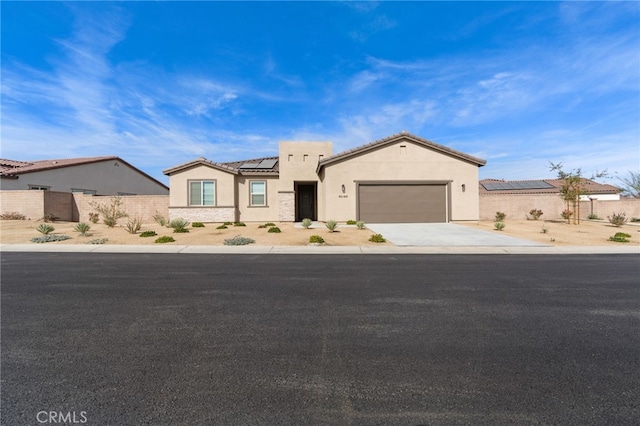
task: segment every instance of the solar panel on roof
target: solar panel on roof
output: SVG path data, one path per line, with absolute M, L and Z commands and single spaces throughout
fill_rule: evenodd
M 487 182 L 482 184 L 487 191 L 510 190 L 520 190 L 543 189 L 549 189 L 554 188 L 554 186 L 544 181 L 520 181 L 518 182 Z
M 277 159 L 269 159 L 267 160 L 263 160 L 258 164 L 256 168 L 259 169 L 269 169 L 273 168 L 278 161 Z
M 241 169 L 253 169 L 258 167 L 259 163 L 244 163 L 238 168 Z

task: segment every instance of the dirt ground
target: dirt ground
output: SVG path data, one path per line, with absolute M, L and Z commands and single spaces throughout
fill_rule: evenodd
M 618 245 L 640 245 L 640 224 L 627 224 L 619 228 L 614 227 L 607 221 L 583 221 L 578 225 L 569 224 L 565 221 L 523 220 L 510 220 L 506 219 L 504 231 L 496 231 L 492 221 L 481 221 L 476 224 L 468 224 L 466 225 L 479 229 L 494 232 L 501 232 L 506 235 L 530 240 L 556 246 L 595 246 Z M 618 232 L 623 232 L 631 235 L 630 242 L 623 243 L 608 241 L 609 238 Z
M 324 239 L 327 246 L 341 246 L 392 245 L 388 243 L 374 243 L 367 241 L 373 233 L 368 230 L 359 230 L 354 226 L 340 225 L 335 232 L 331 233 L 325 228 L 309 229 L 297 228 L 291 223 L 277 223 L 282 233 L 268 233 L 268 228 L 257 228 L 262 224 L 247 222 L 245 227 L 228 226 L 228 229 L 219 230 L 215 229 L 222 223 L 206 223 L 204 228 L 196 228 L 188 227 L 189 233 L 174 233 L 173 229 L 161 226 L 155 223 L 142 225 L 141 231 L 155 231 L 158 236 L 148 237 L 140 237 L 140 233 L 134 235 L 127 232 L 125 227 L 127 220 L 122 218 L 117 226 L 112 229 L 101 223 L 91 224 L 90 236 L 82 236 L 72 228 L 77 224 L 73 222 L 56 222 L 50 224 L 56 229 L 51 233 L 68 235 L 72 239 L 46 244 L 84 244 L 94 239 L 108 238 L 107 244 L 153 245 L 159 236 L 172 236 L 176 242 L 164 244 L 183 245 L 223 245 L 224 240 L 238 236 L 247 237 L 255 240 L 255 245 L 268 246 L 303 246 L 308 244 L 310 235 L 319 235 Z M 36 229 L 43 221 L 21 220 L 0 220 L 0 242 L 4 244 L 22 244 L 29 243 L 31 238 L 43 236 Z
M 171 236 L 177 241 L 165 244 L 183 245 L 223 245 L 223 241 L 238 235 L 255 239 L 255 245 L 268 246 L 303 246 L 308 244 L 310 235 L 320 235 L 325 241 L 325 245 L 338 246 L 392 245 L 390 243 L 374 243 L 367 241 L 373 232 L 366 230 L 359 230 L 352 226 L 340 225 L 336 232 L 331 233 L 325 228 L 309 229 L 295 228 L 292 223 L 277 223 L 282 233 L 268 233 L 266 228 L 257 228 L 261 223 L 246 223 L 245 227 L 230 226 L 223 230 L 215 230 L 220 224 L 207 223 L 204 228 L 189 228 L 190 233 L 173 233 L 172 229 L 161 226 L 155 223 L 142 225 L 142 231 L 156 231 L 157 237 L 140 237 L 140 234 L 129 234 L 124 227 L 126 223 L 126 219 L 112 229 L 101 223 L 91 225 L 90 236 L 81 236 L 72 228 L 77 224 L 72 222 L 56 222 L 51 224 L 55 229 L 52 233 L 69 235 L 72 239 L 48 244 L 84 244 L 93 239 L 108 238 L 107 244 L 153 245 L 159 236 Z M 464 224 L 468 226 L 492 232 L 501 232 L 508 235 L 557 246 L 640 245 L 640 225 L 628 224 L 618 229 L 607 222 L 599 221 L 582 221 L 580 225 L 571 225 L 560 221 L 506 220 L 504 231 L 496 231 L 492 221 L 482 221 L 476 224 Z M 29 243 L 31 238 L 42 236 L 35 228 L 44 222 L 27 220 L 0 220 L 0 242 L 6 244 L 20 244 Z M 607 240 L 617 232 L 624 232 L 632 235 L 629 243 L 618 243 Z

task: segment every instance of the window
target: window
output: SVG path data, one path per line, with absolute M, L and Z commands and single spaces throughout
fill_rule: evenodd
M 95 190 L 83 189 L 72 188 L 71 191 L 73 193 L 81 193 L 91 195 L 96 195 L 96 191 Z
M 123 192 L 118 192 L 118 196 L 129 196 L 138 195 L 134 193 Z
M 50 190 L 50 187 L 46 186 L 34 185 L 29 185 L 29 189 L 32 190 Z
M 189 181 L 189 205 L 198 206 L 215 206 L 215 181 Z
M 250 206 L 266 206 L 266 181 L 250 181 Z

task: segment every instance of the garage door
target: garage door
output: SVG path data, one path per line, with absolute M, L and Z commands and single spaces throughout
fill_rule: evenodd
M 447 212 L 446 185 L 440 184 L 398 184 L 360 184 L 358 192 L 359 220 L 370 223 L 428 223 L 447 222 Z

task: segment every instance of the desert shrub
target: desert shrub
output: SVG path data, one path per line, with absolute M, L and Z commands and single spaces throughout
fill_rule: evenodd
M 228 226 L 232 226 L 233 224 L 233 222 L 227 222 L 229 221 L 225 222 L 224 221 L 223 225 Z
M 174 234 L 175 233 L 187 233 L 190 231 L 186 228 L 190 223 L 190 222 L 184 219 L 180 218 L 177 218 L 170 221 L 168 226 L 173 229 Z
M 315 235 L 313 235 L 309 237 L 309 243 L 314 244 L 322 244 L 325 242 L 323 238 L 321 236 Z
M 108 238 L 100 238 L 98 239 L 94 239 L 89 241 L 87 244 L 99 245 L 104 244 L 108 241 Z
M 561 213 L 561 217 L 564 219 L 568 220 L 573 214 L 573 212 L 567 209 Z
M 325 225 L 329 230 L 329 232 L 335 232 L 335 231 L 338 227 L 338 223 L 334 220 L 328 220 Z
M 128 221 L 125 227 L 126 230 L 131 234 L 135 234 L 141 229 L 142 223 L 142 219 L 138 218 L 134 218 L 134 219 Z
M 505 223 L 499 221 L 494 223 L 494 228 L 499 231 L 502 231 L 505 227 Z
M 93 223 L 93 224 L 97 224 L 99 220 L 99 213 L 98 213 L 93 212 L 89 213 L 89 221 Z
M 280 228 L 276 226 L 273 226 L 269 228 L 267 232 L 270 233 L 279 233 L 281 232 Z
M 347 220 L 346 224 L 349 225 L 356 225 L 357 222 L 354 220 Z
M 31 239 L 31 242 L 36 243 L 44 243 L 51 242 L 62 241 L 72 238 L 68 236 L 61 234 L 51 234 L 49 235 L 45 235 L 41 237 L 35 237 Z
M 538 220 L 543 214 L 542 210 L 538 209 L 531 209 L 529 213 L 533 219 L 534 220 Z
M 264 224 L 267 227 L 271 227 L 276 226 L 276 224 L 272 222 L 268 222 Z
M 158 234 L 154 231 L 150 230 L 148 231 L 142 231 L 144 232 L 140 233 L 140 237 L 150 237 L 155 236 Z
M 607 218 L 611 224 L 615 226 L 616 227 L 620 227 L 626 223 L 627 221 L 626 214 L 623 212 L 619 213 L 614 213 L 610 216 L 607 216 Z
M 82 222 L 81 222 L 77 224 L 76 224 L 73 229 L 77 232 L 79 232 L 81 236 L 85 236 L 90 229 L 90 225 L 86 223 Z
M 543 224 L 542 230 L 541 228 L 541 233 L 546 234 L 548 232 L 548 228 L 546 228 Z
M 630 221 L 633 222 L 640 222 L 640 218 L 632 217 Z
M 247 225 L 243 222 L 236 222 L 232 224 L 234 225 L 232 226 L 239 227 L 244 227 Z
M 162 243 L 175 242 L 175 240 L 173 237 L 169 236 L 161 236 L 155 240 L 155 243 Z
M 302 224 L 303 228 L 308 229 L 309 229 L 312 224 L 312 220 L 309 218 L 305 218 L 302 220 Z
M 158 212 L 156 211 L 154 215 L 152 216 L 155 222 L 159 225 L 163 227 L 167 226 L 167 219 Z
M 362 230 L 366 228 L 365 223 L 366 222 L 361 221 L 357 221 L 356 224 L 357 229 Z
M 608 239 L 609 241 L 620 242 L 625 242 L 623 243 L 629 242 L 629 238 L 631 238 L 631 235 L 626 233 L 618 232 L 613 236 Z
M 215 228 L 218 230 L 227 229 L 228 229 L 228 226 L 223 224 L 224 225 L 221 225 Z
M 43 216 L 42 220 L 47 223 L 52 223 L 59 219 L 60 218 L 50 213 L 48 213 Z
M 248 245 L 256 242 L 253 239 L 239 236 L 235 236 L 234 238 L 230 239 L 225 239 L 223 242 L 224 245 L 233 246 Z
M 122 201 L 120 196 L 114 196 L 110 198 L 110 203 L 108 204 L 93 202 L 89 203 L 91 207 L 92 207 L 103 216 L 103 221 L 108 227 L 112 228 L 117 224 L 117 220 L 121 218 L 127 217 L 128 215 L 122 208 Z
M 381 235 L 383 234 L 373 234 L 375 235 L 371 235 L 371 236 L 369 239 L 370 242 L 381 243 L 387 242 L 386 241 L 386 239 Z
M 506 214 L 502 212 L 498 211 L 497 211 L 495 215 L 495 222 L 503 222 L 506 218 Z
M 268 227 L 267 226 L 266 224 L 262 224 L 258 226 L 259 229 L 263 229 Z
M 0 220 L 26 220 L 26 216 L 18 212 L 8 212 L 0 215 Z
M 588 219 L 593 220 L 600 220 L 600 216 L 599 218 L 597 214 L 596 214 L 592 213 L 588 215 Z
M 42 223 L 44 224 L 41 224 L 35 229 L 39 232 L 46 235 L 54 231 L 54 227 L 53 226 L 46 223 Z
M 201 222 L 193 222 L 192 225 L 193 228 L 201 228 L 206 226 Z

